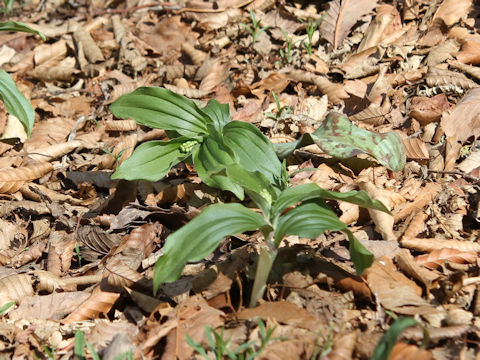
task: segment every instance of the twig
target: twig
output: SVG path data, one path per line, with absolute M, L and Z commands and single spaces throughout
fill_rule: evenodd
M 205 9 L 187 8 L 183 8 L 179 10 L 178 9 L 177 13 L 189 12 L 206 13 L 220 13 L 225 11 L 229 9 L 228 8 L 216 9 Z M 240 8 L 245 6 L 254 1 L 252 0 L 247 0 L 242 3 L 234 6 L 233 8 Z
M 480 183 L 480 178 L 478 177 L 467 174 L 461 171 L 450 171 L 432 170 L 428 170 L 428 173 L 434 173 L 450 175 L 458 175 L 462 177 L 467 180 L 472 181 L 476 183 Z

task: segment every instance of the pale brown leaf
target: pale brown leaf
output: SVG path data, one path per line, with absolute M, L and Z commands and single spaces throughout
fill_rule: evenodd
M 401 241 L 402 246 L 411 249 L 427 252 L 431 252 L 435 250 L 441 250 L 445 248 L 456 249 L 460 251 L 471 252 L 480 252 L 480 244 L 467 241 L 455 240 L 442 240 L 431 238 L 417 238 L 411 239 L 403 238 Z
M 444 0 L 438 8 L 432 20 L 433 22 L 436 19 L 441 19 L 448 27 L 456 23 L 463 17 L 467 15 L 472 4 L 472 0 Z
M 68 325 L 75 322 L 89 319 L 98 318 L 102 314 L 106 314 L 112 307 L 119 297 L 121 295 L 118 293 L 107 292 L 101 290 L 100 286 L 97 286 L 93 291 L 88 299 L 83 302 L 78 308 L 67 316 L 62 322 Z
M 416 262 L 430 269 L 435 269 L 439 267 L 444 263 L 448 261 L 460 264 L 470 263 L 474 263 L 477 258 L 477 253 L 473 251 L 462 251 L 452 248 L 445 248 L 438 250 L 434 250 L 428 254 L 420 255 L 415 258 Z
M 52 170 L 53 168 L 52 164 L 47 162 L 31 165 L 25 166 L 20 168 L 0 170 L 0 193 L 13 193 L 19 190 L 25 182 L 37 179 L 41 177 Z
M 319 29 L 322 36 L 334 46 L 334 50 L 341 46 L 351 29 L 362 16 L 372 11 L 377 4 L 377 0 L 334 0 L 329 3 L 329 9 L 321 24 Z

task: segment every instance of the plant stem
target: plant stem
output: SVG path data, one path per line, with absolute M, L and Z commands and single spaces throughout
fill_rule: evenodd
M 271 232 L 268 237 L 266 244 L 261 246 L 256 271 L 255 278 L 250 301 L 249 307 L 253 307 L 256 306 L 258 300 L 263 297 L 266 287 L 266 285 L 272 266 L 277 255 L 277 249 L 273 242 L 273 232 Z

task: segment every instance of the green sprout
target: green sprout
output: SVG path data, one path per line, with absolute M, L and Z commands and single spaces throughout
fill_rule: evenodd
M 283 28 L 281 28 L 281 30 L 285 40 L 285 51 L 282 47 L 279 51 L 280 55 L 283 60 L 285 64 L 289 63 L 288 64 L 292 63 L 293 59 L 292 52 L 293 45 L 293 41 L 291 37 L 287 34 Z
M 298 20 L 303 24 L 304 24 L 307 35 L 308 43 L 305 43 L 305 41 L 301 41 L 304 46 L 306 50 L 309 55 L 312 55 L 313 41 L 313 35 L 319 26 L 326 14 L 325 12 L 322 16 L 315 21 L 312 20 L 314 19 L 310 19 L 306 22 L 301 19 Z
M 257 20 L 254 12 L 251 8 L 250 11 L 251 18 L 252 24 L 252 26 L 242 23 L 241 24 L 244 28 L 248 30 L 252 37 L 252 39 L 253 45 L 256 42 L 258 37 L 261 33 L 269 28 L 269 26 L 264 27 L 260 27 L 260 20 Z

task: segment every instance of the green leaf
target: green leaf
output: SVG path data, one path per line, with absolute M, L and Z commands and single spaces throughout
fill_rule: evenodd
M 354 263 L 357 275 L 362 275 L 365 270 L 370 267 L 374 260 L 374 255 L 363 246 L 354 236 L 349 230 L 343 230 L 346 232 L 349 239 L 349 251 L 351 258 L 352 262 Z
M 157 140 L 146 142 L 137 147 L 131 156 L 120 165 L 112 176 L 112 179 L 140 180 L 156 181 L 164 177 L 172 167 L 190 155 L 190 153 L 183 150 L 183 145 L 192 140 L 185 137 L 181 137 L 168 141 L 163 141 Z
M 8 112 L 18 118 L 25 128 L 27 135 L 30 136 L 33 126 L 35 114 L 33 107 L 18 89 L 15 83 L 9 75 L 2 69 L 0 69 L 0 97 L 4 103 Z
M 279 218 L 275 228 L 274 239 L 275 244 L 277 248 L 285 235 L 296 235 L 307 238 L 315 238 L 324 232 L 328 230 L 334 231 L 347 229 L 347 226 L 339 220 L 335 213 L 327 207 L 323 201 L 318 199 L 306 201 Z
M 359 128 L 349 121 L 347 117 L 339 113 L 331 112 L 314 133 L 302 135 L 297 141 L 289 143 L 279 144 L 275 144 L 275 151 L 280 158 L 285 158 L 291 155 L 294 150 L 311 144 L 315 143 L 324 151 L 330 155 L 339 158 L 346 158 L 354 156 L 360 153 L 366 153 L 372 156 L 381 164 L 394 171 L 400 171 L 404 167 L 406 160 L 406 155 L 402 140 L 396 133 L 390 132 L 381 134 L 365 130 Z
M 403 169 L 406 161 L 406 155 L 402 140 L 395 132 L 390 132 L 381 134 L 361 129 L 356 126 L 345 116 L 339 113 L 331 112 L 321 125 L 312 135 L 315 142 L 322 150 L 335 157 L 342 158 L 347 158 L 363 152 L 368 154 L 375 158 L 381 164 L 394 171 L 399 171 Z
M 253 172 L 246 170 L 241 165 L 235 164 L 226 166 L 226 173 L 229 179 L 241 186 L 245 189 L 250 197 L 257 205 L 261 209 L 263 214 L 267 217 L 269 216 L 271 205 L 273 201 L 277 196 L 276 190 L 271 184 L 269 180 L 261 173 L 257 171 Z
M 74 345 L 74 355 L 78 358 L 76 359 L 82 360 L 84 359 L 85 339 L 83 331 L 79 330 L 78 329 L 75 333 L 74 340 L 75 338 Z
M 275 245 L 278 247 L 281 241 L 285 235 L 297 235 L 301 237 L 314 238 L 328 230 L 333 231 L 342 231 L 346 232 L 350 242 L 349 248 L 351 257 L 356 269 L 357 273 L 361 274 L 364 270 L 370 266 L 373 261 L 374 257 L 353 235 L 344 223 L 340 221 L 334 212 L 328 208 L 322 200 L 318 199 L 314 199 L 305 202 L 280 217 L 276 226 L 274 236 Z
M 8 21 L 6 22 L 0 22 L 0 31 L 8 31 L 25 32 L 34 34 L 38 35 L 43 39 L 41 40 L 46 40 L 46 39 L 45 35 L 38 31 L 33 29 L 27 25 L 21 22 L 12 21 Z
M 207 103 L 207 105 L 200 110 L 211 120 L 216 130 L 221 133 L 224 126 L 230 122 L 230 117 L 229 104 L 220 104 L 217 100 L 213 99 Z
M 15 302 L 9 302 L 0 307 L 0 315 L 3 315 L 8 309 L 14 305 L 15 305 Z
M 193 137 L 207 133 L 207 124 L 211 122 L 193 101 L 164 88 L 154 87 L 141 87 L 130 93 L 123 95 L 116 100 L 110 107 L 110 109 L 114 115 L 120 118 L 132 118 L 140 124 L 154 128 L 158 128 L 168 130 L 173 130 L 184 136 Z
M 201 146 L 193 154 L 193 161 L 199 177 L 209 186 L 218 188 L 230 191 L 242 201 L 244 197 L 244 193 L 242 187 L 235 183 L 224 174 L 221 173 L 226 166 L 238 163 L 234 153 L 226 146 L 218 133 L 212 129 L 211 134 L 205 138 Z
M 214 251 L 224 237 L 238 233 L 255 230 L 265 225 L 265 221 L 261 215 L 239 204 L 215 204 L 209 206 L 201 213 L 187 224 L 171 235 L 167 239 L 163 250 L 163 254 L 157 262 L 155 266 L 154 275 L 154 290 L 156 291 L 161 283 L 174 281 L 179 278 L 184 267 L 187 262 L 198 261 L 202 259 Z
M 294 205 L 301 201 L 317 198 L 336 200 L 340 200 L 356 204 L 360 206 L 375 209 L 389 213 L 388 209 L 378 200 L 372 200 L 366 192 L 362 191 L 351 191 L 342 193 L 325 190 L 314 183 L 309 183 L 286 189 L 279 196 L 272 208 L 272 214 L 279 215 L 284 210 L 290 206 Z
M 396 320 L 390 327 L 380 340 L 376 347 L 372 356 L 370 360 L 388 360 L 391 352 L 399 335 L 408 327 L 414 326 L 419 324 L 415 319 L 402 317 Z
M 269 180 L 273 184 L 282 190 L 287 185 L 282 180 L 282 165 L 275 153 L 273 146 L 269 139 L 261 133 L 259 129 L 252 124 L 238 121 L 232 121 L 225 126 L 223 132 L 223 139 L 226 145 L 237 155 L 239 164 L 247 170 L 253 172 L 258 171 L 265 175 Z

